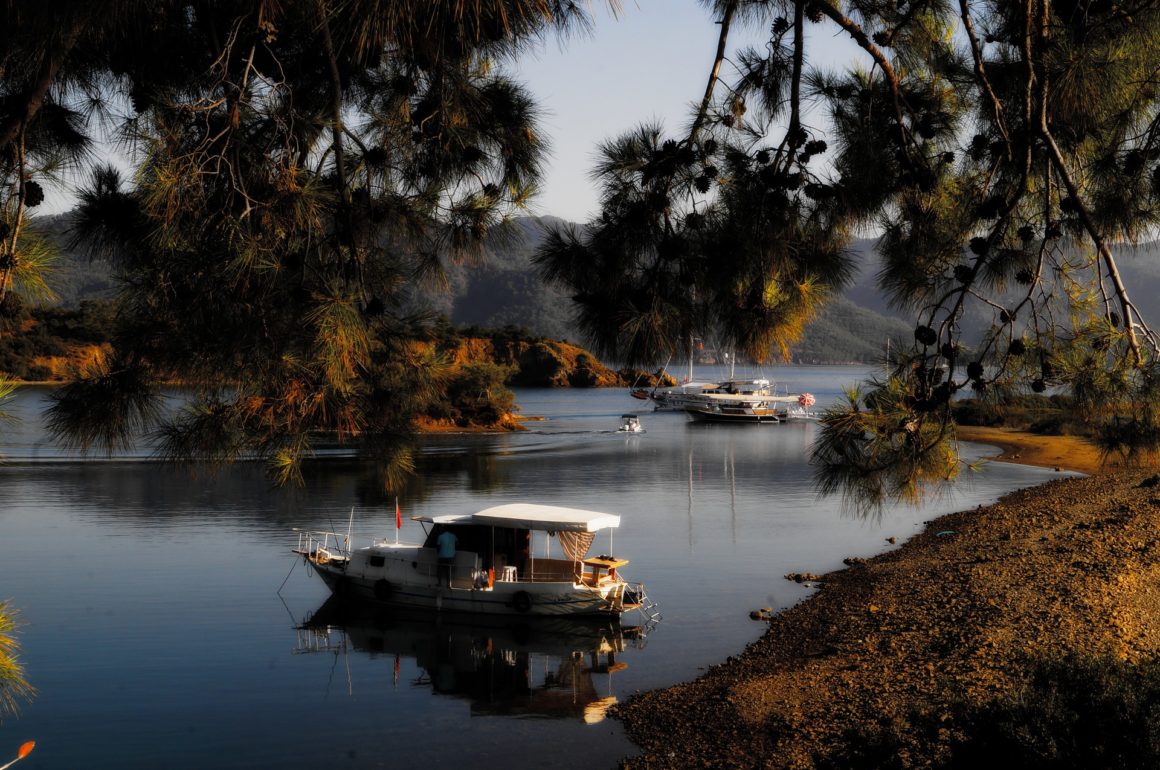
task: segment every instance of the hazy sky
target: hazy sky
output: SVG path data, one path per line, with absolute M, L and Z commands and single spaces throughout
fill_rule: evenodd
M 548 134 L 552 153 L 543 190 L 534 205 L 534 211 L 584 222 L 596 209 L 597 191 L 588 176 L 597 143 L 626 131 L 642 121 L 662 117 L 673 130 L 685 125 L 689 105 L 701 97 L 715 49 L 719 27 L 697 0 L 622 0 L 620 17 L 612 17 L 607 0 L 589 1 L 594 24 L 590 34 L 580 34 L 564 41 L 549 38 L 536 55 L 526 54 L 515 66 L 514 77 L 530 87 L 543 106 L 542 126 Z M 52 189 L 43 213 L 65 210 L 76 202 L 68 191 Z
M 662 120 L 667 130 L 677 135 L 687 125 L 691 107 L 701 99 L 716 49 L 719 26 L 697 0 L 623 0 L 619 18 L 612 18 L 606 0 L 592 0 L 593 32 L 589 35 L 546 44 L 538 55 L 521 60 L 516 75 L 538 96 L 545 111 L 542 122 L 551 143 L 551 156 L 542 191 L 533 205 L 534 213 L 555 215 L 574 221 L 585 221 L 596 213 L 598 190 L 589 176 L 597 146 L 645 121 Z M 823 45 L 814 52 L 828 58 L 849 61 L 853 52 L 827 40 L 817 40 Z M 742 30 L 735 27 L 730 38 L 753 40 L 767 30 Z M 733 71 L 727 62 L 721 74 L 730 79 Z M 818 65 L 836 63 L 813 60 Z
M 582 222 L 596 214 L 598 191 L 589 175 L 598 145 L 646 121 L 662 120 L 668 132 L 678 136 L 687 126 L 692 106 L 701 100 L 720 31 L 714 17 L 696 0 L 621 0 L 621 13 L 613 18 L 607 0 L 591 0 L 590 7 L 594 23 L 591 34 L 581 34 L 565 40 L 548 39 L 537 53 L 524 55 L 515 67 L 514 76 L 530 88 L 543 108 L 541 124 L 548 137 L 551 153 L 540 195 L 533 201 L 532 212 Z M 66 210 L 76 203 L 69 190 L 51 189 L 41 214 Z M 760 44 L 766 29 L 747 30 L 734 26 L 730 40 Z M 837 47 L 826 39 L 818 53 L 835 59 Z M 728 80 L 734 72 L 727 61 L 721 73 Z M 848 49 L 841 56 L 848 62 L 853 54 Z

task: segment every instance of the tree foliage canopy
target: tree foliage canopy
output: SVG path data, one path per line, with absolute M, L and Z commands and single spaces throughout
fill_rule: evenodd
M 706 3 L 720 23 L 720 42 L 705 94 L 685 133 L 669 136 L 652 124 L 604 145 L 595 174 L 605 189 L 602 214 L 586 235 L 563 231 L 539 254 L 545 275 L 572 287 L 584 323 L 604 352 L 629 360 L 664 360 L 691 332 L 710 330 L 759 359 L 791 340 L 849 274 L 844 248 L 853 231 L 879 234 L 880 289 L 915 317 L 915 344 L 888 363 L 888 371 L 828 415 L 814 454 L 822 489 L 853 491 L 860 502 L 915 495 L 925 480 L 955 474 L 950 399 L 964 390 L 995 397 L 1020 389 L 1070 388 L 1109 451 L 1137 454 L 1154 451 L 1160 439 L 1156 361 L 1160 343 L 1122 278 L 1111 246 L 1154 237 L 1160 201 L 1160 60 L 1153 42 L 1160 31 L 1160 3 L 1053 0 L 718 0 Z M 837 35 L 860 55 L 846 68 L 821 67 L 818 41 Z M 972 304 L 988 308 L 994 324 L 981 339 L 964 339 L 961 321 Z M 728 42 L 732 28 L 745 23 L 767 32 L 763 48 L 735 50 Z
M 414 414 L 441 388 L 446 369 L 438 360 L 420 360 L 406 343 L 428 320 L 410 298 L 415 286 L 438 283 L 447 260 L 474 260 L 485 240 L 502 236 L 504 218 L 527 203 L 541 173 L 545 147 L 532 97 L 505 74 L 505 63 L 539 37 L 587 22 L 578 5 L 568 0 L 421 0 L 314 0 L 298 3 L 237 0 L 225 2 L 140 2 L 73 4 L 6 3 L 0 87 L 0 162 L 9 185 L 2 203 L 6 241 L 0 271 L 0 299 L 30 262 L 32 228 L 23 227 L 36 190 L 70 149 L 88 147 L 92 139 L 80 130 L 83 115 L 98 115 L 123 138 L 135 164 L 131 183 L 115 168 L 97 165 L 80 195 L 75 242 L 116 262 L 122 287 L 115 361 L 59 391 L 50 420 L 55 432 L 80 447 L 114 447 L 157 424 L 168 455 L 198 460 L 264 455 L 287 480 L 318 438 L 359 441 L 362 450 L 407 468 L 403 443 Z M 164 380 L 185 382 L 199 397 L 176 418 L 160 414 L 158 384 Z

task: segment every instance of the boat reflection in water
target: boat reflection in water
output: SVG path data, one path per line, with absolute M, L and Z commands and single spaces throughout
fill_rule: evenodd
M 528 618 L 517 621 L 494 616 L 447 615 L 389 608 L 332 597 L 298 628 L 298 653 L 331 652 L 337 654 L 361 653 L 394 661 L 396 681 L 402 658 L 414 659 L 421 674 L 409 684 L 430 687 L 436 693 L 470 700 L 472 714 L 548 718 L 579 718 L 590 724 L 600 722 L 617 699 L 612 693 L 612 675 L 628 666 L 618 658 L 626 650 L 643 648 L 650 626 L 627 626 L 611 618 Z

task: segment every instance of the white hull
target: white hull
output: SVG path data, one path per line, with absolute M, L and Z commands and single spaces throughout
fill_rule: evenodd
M 336 596 L 381 603 L 389 606 L 484 614 L 522 616 L 606 616 L 619 618 L 624 612 L 638 607 L 642 589 L 619 579 L 606 579 L 592 586 L 581 582 L 535 579 L 517 581 L 491 578 L 478 569 L 475 554 L 459 552 L 451 577 L 451 585 L 446 585 L 446 577 L 440 574 L 433 550 L 416 546 L 379 545 L 355 551 L 351 558 L 319 558 L 317 554 L 299 552 L 316 571 Z M 539 560 L 546 565 L 550 560 Z
M 767 379 L 752 380 L 732 380 L 710 388 L 701 393 L 687 395 L 680 400 L 683 409 L 696 417 L 703 416 L 707 419 L 714 419 L 711 415 L 723 412 L 736 414 L 743 411 L 776 412 L 783 420 L 787 411 L 796 409 L 804 412 L 800 405 L 801 396 L 797 394 L 776 395 Z M 749 421 L 774 421 L 763 416 L 749 415 Z M 727 414 L 721 421 L 732 421 Z
M 697 405 L 704 402 L 702 395 L 705 390 L 717 387 L 715 383 L 692 383 L 674 388 L 652 392 L 649 397 L 653 402 L 655 410 L 669 410 L 682 411 L 691 406 Z
M 486 614 L 542 616 L 605 616 L 619 617 L 621 613 L 612 602 L 591 591 L 578 592 L 566 583 L 556 589 L 541 585 L 496 588 L 466 589 L 432 586 L 419 586 L 407 585 L 394 587 L 390 597 L 384 600 L 376 597 L 374 584 L 360 579 L 353 579 L 343 582 L 344 575 L 319 571 L 334 593 L 349 598 L 380 602 L 391 606 Z M 531 604 L 527 610 L 519 610 L 515 596 L 521 592 Z
M 774 410 L 765 407 L 746 405 L 732 406 L 728 405 L 724 406 L 715 405 L 708 407 L 690 408 L 686 410 L 693 420 L 701 422 L 740 423 L 762 423 L 766 424 L 777 423 L 781 421 Z

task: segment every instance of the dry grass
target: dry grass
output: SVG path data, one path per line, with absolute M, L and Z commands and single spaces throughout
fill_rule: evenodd
M 958 440 L 999 446 L 1002 453 L 990 459 L 1008 462 L 1074 471 L 1094 475 L 1117 469 L 1117 461 L 1113 458 L 1105 465 L 1100 449 L 1088 440 L 1077 436 L 1051 436 L 1004 428 L 973 426 L 960 426 L 956 428 Z

